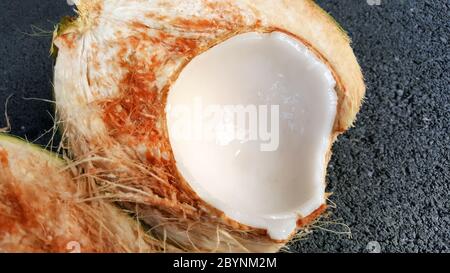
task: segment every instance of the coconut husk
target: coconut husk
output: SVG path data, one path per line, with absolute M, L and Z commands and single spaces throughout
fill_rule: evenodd
M 201 199 L 178 172 L 168 137 L 164 110 L 169 89 L 185 65 L 196 56 L 227 39 L 241 33 L 279 31 L 291 35 L 308 47 L 331 71 L 337 83 L 338 107 L 334 129 L 329 138 L 333 141 L 352 125 L 360 108 L 365 89 L 361 71 L 350 45 L 350 40 L 333 19 L 312 1 L 220 0 L 156 0 L 152 1 L 144 0 L 78 0 L 77 5 L 78 17 L 66 20 L 55 31 L 54 44 L 58 51 L 54 77 L 55 95 L 58 113 L 64 127 L 64 141 L 75 159 L 84 162 L 83 168 L 96 182 L 102 196 L 112 195 L 123 205 L 135 210 L 138 216 L 150 225 L 159 238 L 190 252 L 271 252 L 279 250 L 287 241 L 273 241 L 264 230 L 244 225 L 233 220 Z M 298 227 L 302 228 L 315 220 L 326 208 L 325 203 L 312 214 L 299 216 Z M 331 155 L 331 146 L 327 158 L 326 165 Z
M 82 178 L 75 179 L 78 174 L 74 165 L 68 165 L 66 161 L 36 146 L 10 136 L 0 135 L 0 252 L 56 252 L 60 253 L 101 252 L 159 252 L 164 251 L 165 247 L 162 241 L 152 239 L 142 228 L 138 222 L 109 202 L 100 199 L 92 200 L 88 192 L 89 182 Z

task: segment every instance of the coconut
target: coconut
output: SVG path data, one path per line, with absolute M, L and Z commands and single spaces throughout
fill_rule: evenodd
M 64 20 L 55 31 L 54 44 L 57 55 L 54 80 L 56 104 L 64 129 L 64 140 L 75 158 L 86 163 L 83 167 L 96 181 L 103 195 L 112 194 L 125 206 L 136 209 L 138 216 L 151 226 L 159 237 L 187 251 L 229 251 L 270 252 L 279 250 L 298 230 L 310 224 L 327 209 L 325 177 L 332 145 L 339 135 L 353 125 L 365 92 L 363 77 L 347 36 L 331 17 L 312 1 L 189 0 L 178 1 L 156 0 L 106 1 L 76 0 L 78 17 Z M 245 122 L 234 122 L 237 115 Z
M 87 184 L 82 181 L 76 182 L 71 166 L 57 156 L 38 147 L 12 137 L 0 134 L 0 252 L 133 252 L 146 252 L 161 251 L 165 248 L 159 241 L 155 241 L 145 234 L 138 222 L 111 204 L 100 200 L 86 200 L 89 195 L 85 189 Z

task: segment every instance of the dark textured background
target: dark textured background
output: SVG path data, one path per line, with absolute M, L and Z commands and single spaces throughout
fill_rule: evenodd
M 334 149 L 335 153 L 329 169 L 329 190 L 335 193 L 331 199 L 338 205 L 330 219 L 348 225 L 352 232 L 351 238 L 345 235 L 328 232 L 323 229 L 346 231 L 342 225 L 323 224 L 306 240 L 300 241 L 291 248 L 300 252 L 363 252 L 374 242 L 378 242 L 382 252 L 450 252 L 450 89 L 449 85 L 450 1 L 364 0 L 325 0 L 317 2 L 335 17 L 349 33 L 366 78 L 368 87 L 367 98 L 355 128 L 340 138 Z M 7 97 L 14 94 L 8 105 L 13 133 L 34 141 L 52 127 L 53 104 L 25 98 L 52 99 L 52 60 L 49 56 L 50 35 L 37 29 L 51 30 L 61 16 L 71 14 L 71 10 L 64 0 L 1 0 L 0 5 L 0 112 L 3 113 Z M 47 143 L 52 134 L 46 134 L 36 142 L 43 144 Z M 1 114 L 0 128 L 6 124 Z

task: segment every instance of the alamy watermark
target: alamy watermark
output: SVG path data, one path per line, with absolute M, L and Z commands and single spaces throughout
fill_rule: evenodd
M 205 105 L 200 97 L 193 98 L 193 103 L 188 105 L 167 105 L 166 111 L 168 119 L 173 121 L 169 129 L 171 138 L 180 141 L 201 141 L 214 142 L 218 145 L 225 146 L 235 142 L 245 143 L 248 142 L 258 142 L 260 146 L 260 150 L 264 152 L 276 151 L 279 147 L 280 139 L 280 105 L 215 105 L 211 104 Z

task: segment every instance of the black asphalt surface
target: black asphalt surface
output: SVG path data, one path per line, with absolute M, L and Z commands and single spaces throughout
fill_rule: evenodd
M 450 42 L 450 1 L 364 0 L 323 0 L 317 2 L 335 17 L 348 32 L 364 72 L 368 87 L 367 97 L 355 128 L 343 135 L 335 146 L 333 158 L 329 168 L 329 191 L 335 192 L 331 199 L 336 205 L 327 223 L 323 221 L 307 239 L 294 243 L 290 250 L 301 252 L 365 252 L 369 251 L 394 252 L 450 252 L 450 76 L 449 72 Z M 13 134 L 47 145 L 51 135 L 45 131 L 52 128 L 53 104 L 35 99 L 52 100 L 52 60 L 49 55 L 51 35 L 42 30 L 50 31 L 61 16 L 72 14 L 71 9 L 64 0 L 1 0 L 0 8 L 0 128 L 6 125 L 3 115 L 7 98 L 12 95 L 7 105 Z M 326 230 L 345 231 L 344 223 L 351 229 L 351 237 Z

